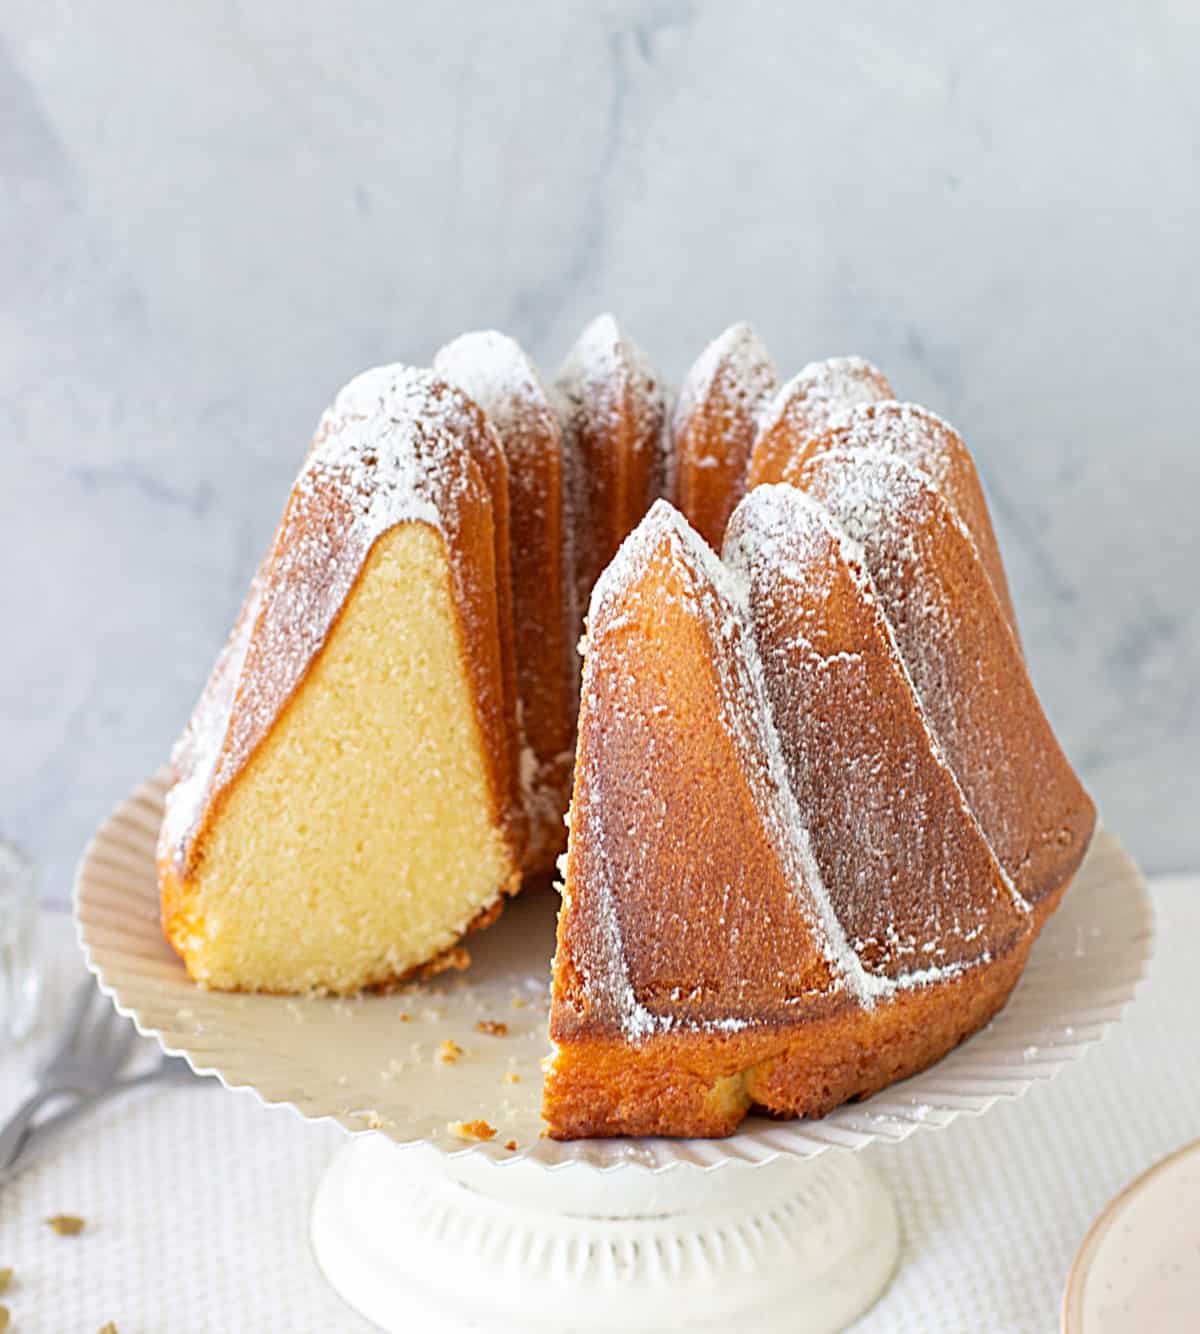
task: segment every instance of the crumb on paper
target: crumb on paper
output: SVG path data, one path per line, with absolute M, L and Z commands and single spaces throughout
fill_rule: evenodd
M 518 1147 L 517 1141 L 515 1139 L 511 1139 L 506 1141 L 503 1147 L 509 1151 L 515 1151 Z
M 411 1021 L 411 1017 L 409 1013 L 403 1010 L 399 1015 L 399 1021 L 403 1023 L 407 1023 Z
M 463 1049 L 449 1037 L 442 1041 L 437 1050 L 435 1058 L 438 1063 L 445 1064 L 455 1064 L 463 1053 Z
M 504 1082 L 511 1085 L 519 1083 L 521 1078 L 519 1073 L 514 1070 L 507 1070 L 504 1076 Z
M 59 1236 L 72 1236 L 77 1235 L 83 1231 L 86 1225 L 84 1219 L 78 1216 L 66 1214 L 60 1214 L 49 1217 L 46 1222 Z
M 510 1004 L 512 1009 L 516 1010 L 520 1010 L 528 1007 L 529 1003 L 528 999 L 518 994 L 514 994 L 511 998 Z
M 468 1122 L 458 1121 L 448 1123 L 447 1130 L 459 1139 L 487 1141 L 495 1137 L 497 1132 L 486 1120 L 476 1119 Z
M 6 1292 L 10 1285 L 13 1277 L 14 1271 L 10 1266 L 5 1268 L 0 1268 L 0 1293 Z
M 493 1036 L 502 1037 L 508 1034 L 508 1024 L 499 1021 L 480 1019 L 475 1026 L 477 1032 Z
M 368 1129 L 379 1130 L 389 1123 L 376 1108 L 364 1108 L 354 1112 L 353 1115 L 363 1120 Z
M 118 1330 L 115 1322 L 110 1321 L 103 1325 L 98 1332 L 98 1334 L 118 1334 Z
M 10 1322 L 10 1312 L 8 1306 L 0 1305 L 0 1332 L 7 1330 Z

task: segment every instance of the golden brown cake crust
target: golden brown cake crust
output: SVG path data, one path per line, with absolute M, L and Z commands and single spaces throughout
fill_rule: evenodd
M 746 489 L 782 481 L 785 468 L 815 440 L 824 435 L 838 418 L 857 406 L 894 399 L 892 387 L 881 371 L 859 357 L 841 357 L 810 363 L 780 389 L 762 410 L 747 469 Z
M 609 1034 L 575 1038 L 557 1047 L 547 1069 L 543 1109 L 552 1139 L 660 1134 L 677 1137 L 717 1137 L 731 1134 L 750 1111 L 757 1110 L 779 1117 L 821 1117 L 848 1100 L 863 1098 L 934 1063 L 982 1027 L 1002 1008 L 1019 978 L 1035 936 L 1065 890 L 1065 884 L 1039 907 L 1032 930 L 1001 956 L 940 983 L 904 991 L 870 1011 L 847 1004 L 837 1012 L 792 1025 L 753 1028 L 729 1034 L 693 1030 L 654 1035 L 637 1044 Z
M 934 413 L 918 405 L 889 401 L 861 405 L 850 411 L 826 431 L 805 440 L 786 457 L 777 458 L 778 480 L 801 486 L 806 463 L 821 453 L 861 449 L 875 449 L 901 459 L 926 474 L 971 534 L 1007 622 L 1019 642 L 1017 621 L 998 545 L 975 465 L 962 438 L 954 428 Z
M 721 563 L 667 506 L 654 509 L 601 580 L 592 604 L 570 838 L 554 975 L 544 1113 L 552 1135 L 727 1134 L 754 1104 L 776 1115 L 818 1115 L 925 1067 L 979 1028 L 1005 1003 L 1039 929 L 1085 856 L 1095 813 L 1042 716 L 1013 633 L 970 530 L 930 476 L 888 449 L 817 450 L 796 468 L 797 484 L 756 488 L 733 515 Z M 767 836 L 775 811 L 795 843 Z
M 673 483 L 670 497 L 692 525 L 713 548 L 719 550 L 728 519 L 745 492 L 747 469 L 761 409 L 776 387 L 775 371 L 765 347 L 749 325 L 734 324 L 706 348 L 686 376 L 672 419 L 671 440 Z
M 795 472 L 796 483 L 828 510 L 862 548 L 864 564 L 935 738 L 1005 872 L 1028 904 L 1035 905 L 1062 885 L 1064 865 L 1077 865 L 1091 837 L 1095 816 L 1093 805 L 1065 757 L 1042 710 L 1015 637 L 970 532 L 932 480 L 899 455 L 872 449 L 821 449 L 806 459 Z
M 601 315 L 584 330 L 556 378 L 555 387 L 563 423 L 578 617 L 582 619 L 593 585 L 627 534 L 633 529 L 666 486 L 666 395 L 662 384 L 640 350 L 621 329 L 611 315 Z
M 508 468 L 513 631 L 523 739 L 522 780 L 531 827 L 523 868 L 533 874 L 551 869 L 566 843 L 563 817 L 569 801 L 575 727 L 577 660 L 573 635 L 572 591 L 565 555 L 563 431 L 534 366 L 513 340 L 495 332 L 466 333 L 438 352 L 434 370 L 461 387 L 483 409 L 501 442 Z

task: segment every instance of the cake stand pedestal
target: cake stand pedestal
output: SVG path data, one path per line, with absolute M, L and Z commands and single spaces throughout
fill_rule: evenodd
M 425 1329 L 444 1334 L 588 1334 L 618 1330 L 631 1334 L 744 1329 L 767 1334 L 830 1334 L 844 1328 L 875 1301 L 892 1274 L 900 1250 L 896 1212 L 888 1189 L 859 1154 L 835 1151 L 812 1158 L 716 1172 L 683 1164 L 655 1176 L 635 1169 L 602 1173 L 582 1164 L 550 1171 L 526 1161 L 500 1167 L 478 1156 L 447 1159 L 423 1149 L 400 1149 L 379 1135 L 355 1136 L 336 1153 L 319 1187 L 312 1212 L 312 1242 L 320 1268 L 347 1303 L 389 1334 Z
M 1139 870 L 1112 835 L 1099 829 L 1075 882 L 1038 940 L 1008 1005 L 986 1028 L 930 1069 L 817 1121 L 778 1122 L 751 1116 L 727 1140 L 613 1139 L 559 1143 L 543 1137 L 540 1114 L 548 984 L 558 896 L 528 892 L 513 902 L 496 925 L 472 939 L 469 972 L 355 1000 L 230 995 L 197 990 L 161 935 L 154 858 L 166 780 L 160 775 L 135 791 L 98 830 L 81 863 L 74 896 L 79 939 L 90 967 L 120 1012 L 197 1070 L 313 1120 L 334 1120 L 352 1134 L 320 1185 L 311 1220 L 315 1254 L 333 1285 L 351 1305 L 386 1330 L 514 1332 L 724 1330 L 740 1316 L 746 1331 L 816 1332 L 842 1329 L 877 1298 L 897 1261 L 898 1239 L 893 1201 L 857 1150 L 879 1141 L 895 1143 L 1020 1096 L 1085 1054 L 1130 1002 L 1152 949 L 1151 901 Z M 462 1125 L 478 1119 L 496 1127 L 486 1142 L 463 1142 Z

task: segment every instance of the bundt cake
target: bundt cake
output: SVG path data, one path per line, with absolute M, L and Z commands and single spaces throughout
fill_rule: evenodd
M 543 1111 L 551 1136 L 727 1134 L 753 1106 L 778 1115 L 818 1115 L 934 1062 L 1004 1005 L 1034 939 L 1086 853 L 1095 812 L 1046 723 L 1026 670 L 1000 555 L 972 459 L 957 432 L 928 410 L 896 401 L 884 375 L 856 357 L 813 363 L 782 387 L 754 331 L 737 324 L 707 347 L 688 374 L 673 414 L 661 380 L 610 315 L 589 324 L 549 389 L 514 341 L 496 333 L 466 334 L 438 352 L 432 372 L 394 366 L 360 375 L 327 411 L 230 638 L 177 748 L 159 854 L 165 932 L 198 982 L 217 988 L 347 992 L 464 961 L 463 934 L 494 919 L 507 895 L 549 868 L 565 843 Z M 587 607 L 582 678 L 575 649 Z

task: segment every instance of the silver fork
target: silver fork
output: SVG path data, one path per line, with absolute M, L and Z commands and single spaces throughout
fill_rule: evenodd
M 96 1094 L 111 1084 L 130 1055 L 136 1036 L 133 1026 L 120 1017 L 106 998 L 102 996 L 92 978 L 80 984 L 73 998 L 62 1038 L 39 1074 L 38 1087 L 15 1112 L 0 1131 L 0 1172 L 10 1166 L 18 1154 L 39 1113 L 47 1104 L 66 1098 L 82 1099 Z
M 0 1168 L 0 1186 L 5 1184 L 35 1162 L 40 1160 L 70 1126 L 109 1098 L 137 1088 L 160 1083 L 199 1084 L 203 1077 L 196 1075 L 183 1058 L 163 1054 L 153 1067 L 138 1074 L 114 1079 L 94 1092 L 79 1098 L 62 1109 L 28 1127 L 12 1158 Z

